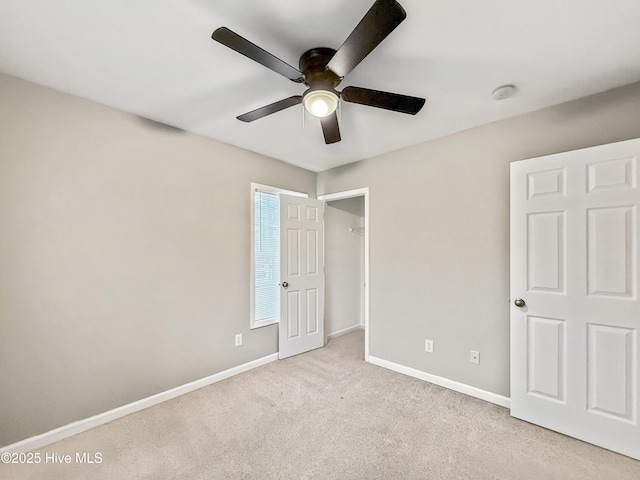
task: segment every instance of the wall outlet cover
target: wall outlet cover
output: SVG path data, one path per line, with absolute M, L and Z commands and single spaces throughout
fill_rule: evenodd
M 432 340 L 426 339 L 425 340 L 425 352 L 429 353 L 433 353 L 434 343 Z
M 477 351 L 470 350 L 470 363 L 475 364 L 480 364 L 480 353 Z

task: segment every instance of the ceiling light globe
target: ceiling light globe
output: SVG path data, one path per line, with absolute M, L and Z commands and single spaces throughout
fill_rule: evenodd
M 333 92 L 326 90 L 315 90 L 306 94 L 303 101 L 306 109 L 313 116 L 321 118 L 330 115 L 336 110 L 338 103 L 338 96 Z

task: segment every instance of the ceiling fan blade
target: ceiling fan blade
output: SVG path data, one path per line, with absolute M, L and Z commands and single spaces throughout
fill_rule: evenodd
M 394 0 L 377 0 L 328 63 L 327 68 L 340 77 L 344 77 L 350 72 L 380 43 L 406 18 L 406 13 L 402 6 Z
M 230 48 L 297 83 L 303 83 L 305 79 L 303 74 L 297 69 L 278 58 L 225 27 L 221 27 L 212 32 L 212 39 Z
M 237 119 L 246 122 L 251 122 L 282 110 L 301 103 L 302 99 L 302 96 L 293 96 L 265 106 L 246 113 L 237 117 Z
M 359 87 L 346 87 L 341 94 L 341 98 L 345 101 L 394 111 L 414 115 L 420 111 L 426 102 L 424 98 L 415 97 L 399 94 L 367 89 Z
M 333 113 L 327 116 L 320 119 L 325 140 L 325 144 L 330 144 L 335 143 L 341 141 L 341 139 L 337 115 L 335 111 Z

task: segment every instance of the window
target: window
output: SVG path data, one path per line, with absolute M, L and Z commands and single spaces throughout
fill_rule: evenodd
M 280 206 L 279 193 L 307 197 L 307 195 L 264 185 L 252 183 L 251 188 L 252 213 L 251 240 L 251 329 L 280 322 L 280 217 L 279 212 Z
M 279 200 L 277 194 L 257 191 L 254 197 L 254 285 L 254 323 L 278 322 L 279 317 L 279 243 Z

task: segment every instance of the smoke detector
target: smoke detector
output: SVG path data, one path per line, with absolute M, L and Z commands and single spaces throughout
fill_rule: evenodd
M 502 100 L 510 97 L 514 95 L 516 91 L 516 87 L 513 85 L 504 85 L 496 88 L 492 93 L 493 99 L 498 100 Z

